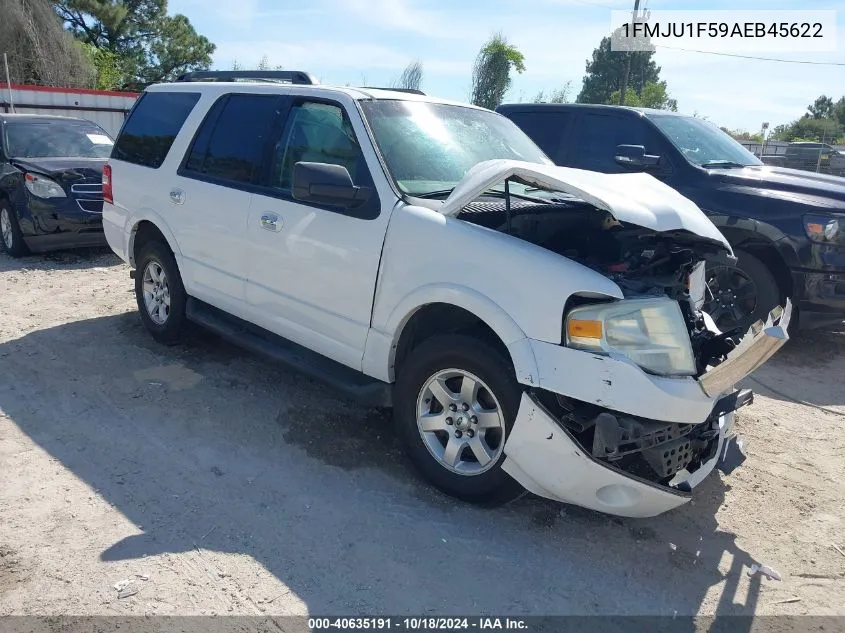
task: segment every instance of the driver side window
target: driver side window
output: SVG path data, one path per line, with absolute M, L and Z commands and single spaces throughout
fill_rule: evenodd
M 347 169 L 354 183 L 359 184 L 359 178 L 366 169 L 362 152 L 350 123 L 340 106 L 319 102 L 306 101 L 293 106 L 288 115 L 284 130 L 275 147 L 271 184 L 273 188 L 291 191 L 294 166 L 297 162 L 308 162 L 325 163 L 343 166 Z
M 571 150 L 571 162 L 572 166 L 584 169 L 608 173 L 622 173 L 631 171 L 615 162 L 616 146 L 621 145 L 644 145 L 647 154 L 656 154 L 662 156 L 661 164 L 666 164 L 664 148 L 644 122 L 639 118 L 609 114 L 583 113 L 578 122 Z

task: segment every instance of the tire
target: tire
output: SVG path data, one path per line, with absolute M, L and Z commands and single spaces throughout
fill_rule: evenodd
M 422 476 L 442 492 L 469 502 L 486 505 L 499 505 L 515 498 L 525 490 L 500 467 L 506 456 L 503 449 L 516 417 L 522 393 L 510 362 L 490 345 L 471 336 L 452 334 L 432 337 L 415 348 L 400 369 L 395 386 L 394 417 L 398 435 L 410 459 Z M 473 383 L 479 386 L 478 395 L 470 398 L 473 402 L 472 410 L 464 415 L 460 403 L 468 398 L 453 399 L 465 385 L 468 391 Z M 433 431 L 423 431 L 418 424 L 418 411 L 424 411 Z M 454 415 L 448 407 L 447 403 L 456 405 Z M 471 422 L 471 413 L 477 413 L 475 422 Z M 437 375 L 443 380 L 432 383 Z
M 161 343 L 171 345 L 182 341 L 186 332 L 187 320 L 185 316 L 187 297 L 175 259 L 168 246 L 159 241 L 150 241 L 143 245 L 136 262 L 135 295 L 142 321 L 155 340 Z
M 744 331 L 757 320 L 765 320 L 770 310 L 777 306 L 781 300 L 781 292 L 774 275 L 762 261 L 750 253 L 739 249 L 734 250 L 737 260 L 735 267 L 723 266 L 708 266 L 707 275 L 708 286 L 713 296 L 703 308 L 711 315 L 719 328 L 724 331 L 739 327 Z
M 18 220 L 17 215 L 8 202 L 4 200 L 0 200 L 0 245 L 5 252 L 12 257 L 18 258 L 29 254 L 29 250 L 24 241 Z

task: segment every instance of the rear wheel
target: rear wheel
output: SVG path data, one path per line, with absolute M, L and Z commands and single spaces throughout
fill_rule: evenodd
M 399 436 L 411 460 L 424 477 L 443 492 L 470 502 L 486 504 L 503 503 L 523 493 L 522 487 L 500 468 L 505 458 L 504 446 L 517 414 L 521 392 L 509 361 L 487 343 L 466 335 L 444 335 L 431 338 L 415 348 L 400 370 L 396 385 L 395 419 Z
M 167 344 L 175 344 L 183 338 L 186 325 L 185 309 L 187 298 L 175 258 L 167 246 L 158 241 L 151 241 L 143 245 L 137 259 L 137 267 L 135 279 L 136 300 L 143 323 L 157 341 Z
M 4 251 L 12 257 L 20 257 L 29 254 L 29 250 L 24 242 L 16 214 L 11 208 L 8 202 L 4 201 L 0 201 L 0 242 Z
M 736 249 L 737 262 L 735 266 L 707 264 L 707 283 L 711 296 L 702 309 L 713 318 L 719 330 L 726 331 L 739 327 L 744 330 L 757 320 L 765 320 L 770 310 L 780 303 L 780 290 L 775 277 L 762 261 L 748 252 Z

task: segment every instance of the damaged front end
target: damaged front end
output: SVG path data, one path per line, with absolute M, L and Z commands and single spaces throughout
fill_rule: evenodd
M 607 175 L 555 167 L 491 161 L 456 189 L 444 205 L 444 212 L 536 244 L 611 279 L 621 291 L 622 299 L 585 293 L 571 295 L 564 311 L 560 346 L 532 341 L 541 376 L 524 397 L 517 420 L 507 442 L 503 468 L 529 490 L 546 497 L 626 516 L 651 516 L 686 502 L 692 489 L 717 467 L 728 473 L 745 460 L 742 442 L 733 432 L 735 411 L 753 401 L 751 390 L 736 390 L 736 383 L 767 360 L 786 342 L 791 310 L 789 302 L 746 331 L 721 332 L 702 308 L 706 300 L 705 260 L 722 261 L 734 259 L 729 244 L 696 205 L 665 185 L 645 174 Z M 498 176 L 506 178 L 504 191 L 488 189 Z M 515 196 L 510 182 L 523 186 Z

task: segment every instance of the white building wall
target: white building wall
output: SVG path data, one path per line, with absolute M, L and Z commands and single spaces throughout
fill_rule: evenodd
M 16 113 L 64 116 L 88 119 L 98 124 L 114 137 L 118 133 L 127 113 L 139 95 L 135 93 L 129 93 L 35 86 L 22 86 L 13 84 L 11 90 L 12 102 Z M 9 99 L 9 87 L 0 83 L 0 111 L 10 112 Z

